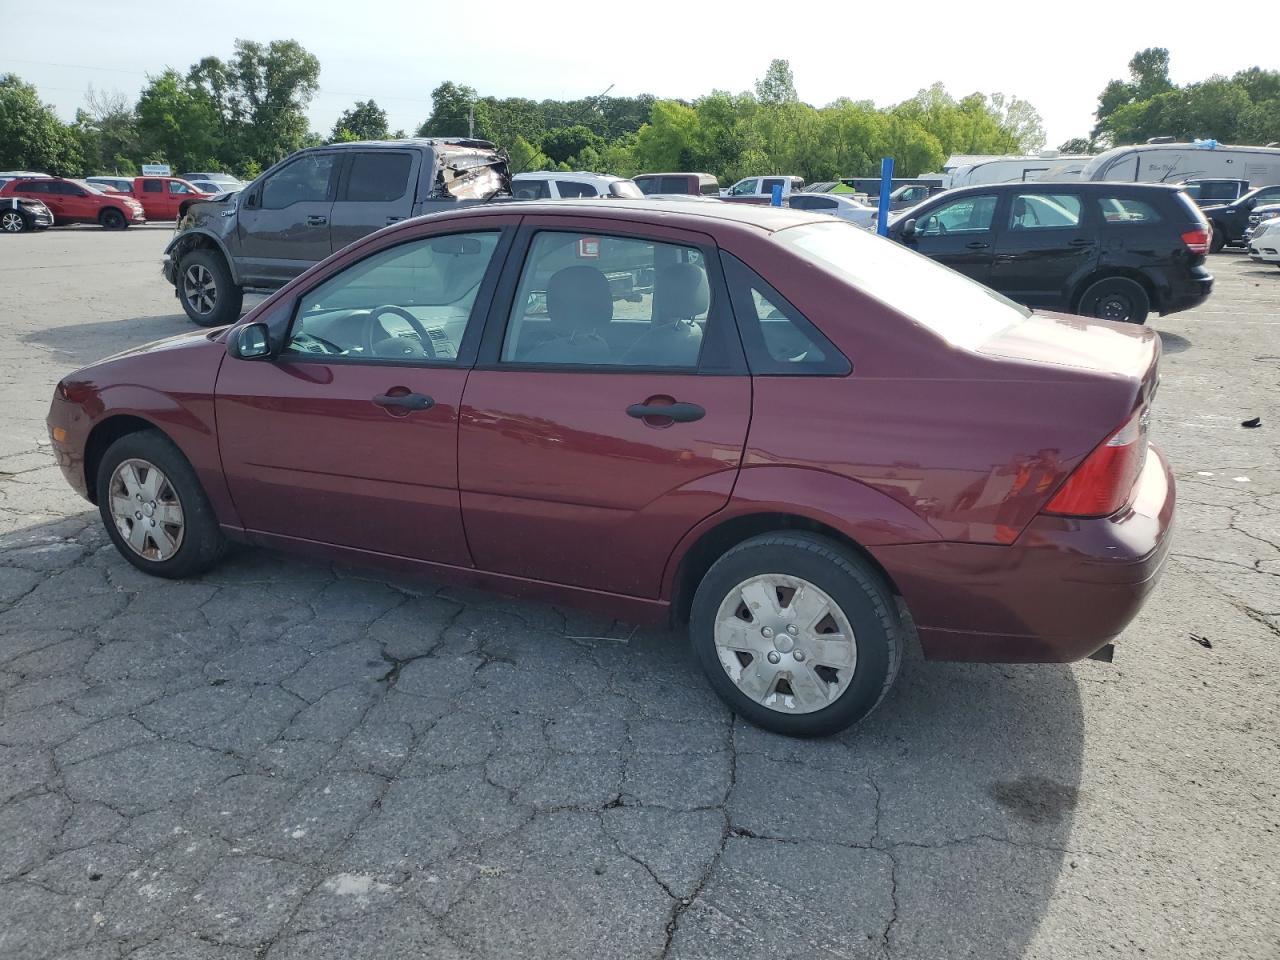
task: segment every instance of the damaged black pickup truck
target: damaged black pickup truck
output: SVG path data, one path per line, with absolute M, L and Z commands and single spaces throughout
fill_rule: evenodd
M 245 289 L 275 290 L 345 245 L 390 224 L 411 217 L 510 196 L 510 176 L 506 156 L 487 141 L 467 139 L 409 139 L 392 141 L 354 142 L 304 149 L 273 166 L 241 190 L 192 205 L 166 249 L 163 271 L 191 320 L 204 327 L 230 324 L 238 318 Z

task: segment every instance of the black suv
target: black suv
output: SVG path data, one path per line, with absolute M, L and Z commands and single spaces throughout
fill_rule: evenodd
M 888 236 L 1028 306 L 1142 324 L 1152 309 L 1166 314 L 1195 307 L 1209 296 L 1213 281 L 1204 264 L 1209 242 L 1208 223 L 1186 193 L 1173 186 L 1096 182 L 1023 182 L 966 187 L 942 193 L 898 215 L 889 225 Z
M 1225 245 L 1243 242 L 1245 232 L 1250 225 L 1249 218 L 1255 207 L 1280 202 L 1280 184 L 1256 188 L 1230 204 L 1210 205 L 1202 208 L 1211 225 L 1213 233 L 1211 247 L 1211 252 L 1218 253 Z
M 464 139 L 408 139 L 391 141 L 341 143 L 301 150 L 267 170 L 237 193 L 192 205 L 165 251 L 164 276 L 173 286 L 189 318 L 202 326 L 225 325 L 239 318 L 244 289 L 275 290 L 340 248 L 389 224 L 424 214 L 457 208 L 461 204 L 510 196 L 511 183 L 506 156 L 487 141 Z

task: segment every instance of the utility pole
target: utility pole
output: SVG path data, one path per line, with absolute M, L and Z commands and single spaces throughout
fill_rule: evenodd
M 474 102 L 469 103 L 468 126 L 468 138 L 474 138 Z

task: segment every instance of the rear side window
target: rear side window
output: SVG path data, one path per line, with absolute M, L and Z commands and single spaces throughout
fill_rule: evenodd
M 386 202 L 396 200 L 405 195 L 412 161 L 410 155 L 403 153 L 377 152 L 363 152 L 355 154 L 351 164 L 345 199 L 349 201 L 368 202 Z
M 556 185 L 561 198 L 596 197 L 597 193 L 594 187 L 589 184 L 566 181 L 556 181 Z
M 733 306 L 752 373 L 756 375 L 845 375 L 851 371 L 850 363 L 827 338 L 752 269 L 730 254 L 722 252 L 721 256 Z
M 719 192 L 718 182 L 714 180 L 704 180 L 700 182 L 699 192 L 703 195 L 717 196 Z
M 165 189 L 161 180 L 143 180 L 143 191 L 147 193 L 160 193 Z
M 21 181 L 16 184 L 14 188 L 16 192 L 33 193 L 49 193 L 48 184 L 34 181 Z
M 539 179 L 535 180 L 521 180 L 513 182 L 512 188 L 513 196 L 517 199 L 526 200 L 545 199 L 549 197 L 548 181 Z
M 1079 197 L 1072 194 L 1025 193 L 1015 195 L 1011 203 L 1009 227 L 1013 230 L 1032 230 L 1076 227 L 1080 224 L 1082 204 Z
M 1147 202 L 1130 198 L 1100 198 L 1098 202 L 1103 219 L 1108 223 L 1137 225 L 1138 224 L 1159 222 L 1162 218 L 1153 206 Z

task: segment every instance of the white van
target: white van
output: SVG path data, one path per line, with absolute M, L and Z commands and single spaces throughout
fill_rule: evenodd
M 1092 158 L 1081 173 L 1080 180 L 1177 183 L 1190 179 L 1236 179 L 1248 181 L 1252 188 L 1280 184 L 1280 148 L 1224 145 L 1211 140 L 1192 143 L 1167 143 L 1134 145 L 1114 148 Z
M 1009 156 L 989 158 L 974 158 L 974 162 L 955 168 L 950 174 L 948 187 L 957 187 L 986 184 L 1035 181 L 1043 179 L 1076 179 L 1070 174 L 1073 166 L 1077 175 L 1091 158 L 1083 155 L 1064 155 L 1055 150 L 1047 150 L 1033 156 Z

